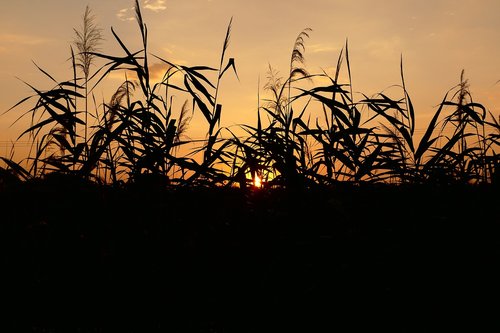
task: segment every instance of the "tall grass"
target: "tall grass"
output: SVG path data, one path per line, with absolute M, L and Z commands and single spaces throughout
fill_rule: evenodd
M 242 137 L 234 134 L 232 130 L 220 126 L 223 107 L 219 99 L 225 75 L 231 72 L 238 77 L 234 58 L 228 57 L 232 23 L 230 19 L 223 41 L 219 63 L 215 66 L 185 66 L 151 53 L 148 48 L 148 29 L 143 19 L 139 2 L 135 1 L 135 15 L 142 47 L 133 51 L 112 27 L 111 32 L 122 53 L 117 55 L 103 53 L 97 50 L 103 36 L 87 6 L 81 30 L 75 30 L 77 54 L 72 53 L 73 78 L 60 82 L 40 67 L 35 67 L 53 81 L 54 87 L 45 91 L 26 82 L 34 94 L 22 99 L 6 112 L 22 109 L 19 118 L 30 117 L 30 125 L 19 137 L 27 136 L 33 144 L 33 150 L 26 159 L 28 167 L 7 157 L 3 157 L 2 174 L 9 174 L 24 180 L 46 176 L 51 173 L 70 174 L 104 184 L 115 184 L 151 181 L 156 184 L 170 185 L 249 186 L 258 178 L 267 186 L 302 189 L 318 186 L 330 186 L 340 182 L 418 184 L 431 182 L 443 184 L 498 183 L 500 158 L 497 152 L 500 141 L 500 121 L 480 103 L 474 101 L 464 71 L 456 85 L 446 93 L 417 143 L 415 110 L 405 83 L 403 60 L 400 64 L 401 82 L 393 86 L 395 94 L 382 91 L 372 96 L 353 93 L 347 40 L 339 55 L 334 74 L 308 72 L 305 65 L 306 43 L 312 30 L 307 28 L 300 32 L 293 44 L 287 77 L 280 77 L 276 69 L 269 66 L 264 98 L 258 97 L 257 123 L 239 125 L 246 135 Z M 107 101 L 89 103 L 89 93 L 105 82 L 111 73 L 122 73 L 123 81 Z M 206 122 L 206 134 L 204 140 L 191 140 L 187 134 L 189 121 L 198 112 Z M 167 66 L 160 82 L 153 82 L 150 71 L 151 58 Z M 90 67 L 95 59 L 105 63 L 92 72 Z M 91 127 L 89 118 L 91 103 L 95 119 Z M 83 118 L 77 100 L 84 100 Z M 84 135 L 79 134 L 76 126 L 84 126 Z M 340 77 L 343 67 L 348 75 L 346 79 Z M 194 144 L 193 150 L 179 149 Z M 180 95 L 181 104 L 174 103 Z
M 80 71 L 83 75 L 84 99 L 84 121 L 85 125 L 83 138 L 85 143 L 87 141 L 88 123 L 88 93 L 89 78 L 91 74 L 91 67 L 95 58 L 92 52 L 97 52 L 99 49 L 99 44 L 103 41 L 102 30 L 95 24 L 95 17 L 88 5 L 87 4 L 83 17 L 82 26 L 78 29 L 74 29 L 75 36 L 74 39 L 74 45 L 78 52 L 75 56 L 72 48 L 72 56 L 75 79 L 75 85 L 77 81 L 76 69 L 80 69 Z

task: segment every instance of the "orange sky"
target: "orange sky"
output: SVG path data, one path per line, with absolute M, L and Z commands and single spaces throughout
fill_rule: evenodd
M 263 86 L 269 63 L 283 74 L 287 72 L 290 55 L 296 36 L 306 27 L 314 29 L 306 43 L 306 65 L 309 72 L 318 74 L 323 69 L 330 73 L 334 70 L 340 50 L 348 38 L 354 91 L 372 95 L 400 82 L 399 61 L 403 55 L 406 84 L 416 110 L 417 129 L 424 129 L 430 116 L 447 91 L 458 83 L 462 68 L 469 80 L 474 99 L 484 105 L 496 115 L 500 114 L 500 63 L 500 0 L 445 0 L 423 1 L 401 0 L 362 0 L 344 1 L 336 0 L 286 1 L 252 0 L 141 0 L 144 18 L 149 30 L 150 52 L 179 64 L 217 66 L 228 22 L 233 17 L 231 41 L 227 56 L 235 58 L 240 81 L 230 74 L 222 81 L 220 101 L 223 105 L 222 125 L 255 124 L 259 75 Z M 3 3 L 0 15 L 0 110 L 4 111 L 31 92 L 17 77 L 44 90 L 53 87 L 34 66 L 32 60 L 60 81 L 71 79 L 69 46 L 73 38 L 73 29 L 78 27 L 87 4 L 91 7 L 106 39 L 101 48 L 104 53 L 121 55 L 110 31 L 111 26 L 131 49 L 138 50 L 140 46 L 139 31 L 133 17 L 133 0 L 17 0 Z M 10 126 L 22 110 L 0 116 L 0 154 L 4 156 L 10 144 L 26 127 L 25 122 Z M 109 91 L 117 87 L 122 78 L 107 80 L 98 98 L 110 99 Z

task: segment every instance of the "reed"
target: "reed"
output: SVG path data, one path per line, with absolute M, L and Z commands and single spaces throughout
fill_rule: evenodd
M 72 49 L 73 69 L 79 69 L 83 75 L 84 101 L 84 126 L 85 124 L 83 140 L 87 143 L 88 121 L 88 112 L 89 114 L 88 98 L 89 91 L 88 89 L 89 79 L 91 75 L 91 67 L 93 64 L 95 57 L 94 53 L 99 51 L 99 46 L 103 40 L 102 30 L 95 22 L 95 16 L 89 6 L 87 4 L 83 17 L 81 27 L 78 29 L 74 28 L 75 37 L 73 43 L 78 53 L 74 54 Z M 78 79 L 76 76 L 76 70 L 74 71 L 75 77 L 75 84 Z
M 148 50 L 148 28 L 143 18 L 139 1 L 135 1 L 136 16 L 142 48 L 133 51 L 112 27 L 111 33 L 124 55 L 119 56 L 100 52 L 99 46 L 103 39 L 90 8 L 86 8 L 81 29 L 74 29 L 76 54 L 72 50 L 72 79 L 60 81 L 35 64 L 36 68 L 54 83 L 54 88 L 44 90 L 27 83 L 34 93 L 22 99 L 6 112 L 22 109 L 19 118 L 30 118 L 30 125 L 19 137 L 28 137 L 33 145 L 32 152 L 20 163 L 4 156 L 2 171 L 24 180 L 43 177 L 50 173 L 70 174 L 104 184 L 134 183 L 150 178 L 164 185 L 240 186 L 246 188 L 259 178 L 265 186 L 295 189 L 330 186 L 343 182 L 356 184 L 370 183 L 419 184 L 425 183 L 460 184 L 498 182 L 500 121 L 480 103 L 474 101 L 463 71 L 459 83 L 446 92 L 420 139 L 415 136 L 416 123 L 414 107 L 405 82 L 403 58 L 400 63 L 401 82 L 372 96 L 353 93 L 348 44 L 347 40 L 338 57 L 334 74 L 308 72 L 305 63 L 306 42 L 312 30 L 308 27 L 299 33 L 293 44 L 287 74 L 283 77 L 269 64 L 263 99 L 258 92 L 257 124 L 239 124 L 245 136 L 235 135 L 233 130 L 220 126 L 223 108 L 219 98 L 224 76 L 231 72 L 239 79 L 235 59 L 228 56 L 232 24 L 230 19 L 222 45 L 218 66 L 183 66 Z M 98 106 L 94 98 L 94 120 L 91 126 L 89 93 L 100 87 L 110 73 L 123 73 L 124 80 L 110 97 Z M 206 134 L 204 140 L 192 140 L 189 136 L 189 122 L 195 112 L 200 114 L 206 122 Z M 153 82 L 150 73 L 151 58 L 161 62 L 166 68 L 161 82 Z M 105 62 L 92 73 L 91 68 L 95 61 Z M 84 111 L 78 107 L 78 100 L 84 100 Z M 80 136 L 77 126 L 84 126 L 84 133 Z M 347 74 L 346 80 L 340 76 L 344 68 Z M 174 104 L 179 98 L 183 101 L 181 105 Z M 187 151 L 188 145 L 196 147 Z

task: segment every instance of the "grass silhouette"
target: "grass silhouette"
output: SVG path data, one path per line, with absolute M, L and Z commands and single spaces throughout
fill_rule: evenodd
M 472 331 L 495 322 L 498 273 L 499 193 L 499 121 L 481 104 L 473 100 L 463 71 L 458 84 L 446 93 L 418 143 L 415 134 L 415 112 L 406 85 L 401 60 L 401 83 L 394 86 L 400 97 L 392 98 L 387 91 L 357 99 L 352 90 L 347 42 L 340 53 L 335 75 L 308 73 L 303 62 L 310 29 L 302 30 L 293 44 L 289 72 L 283 78 L 270 66 L 265 90 L 271 98 L 259 100 L 257 125 L 241 124 L 245 137 L 220 125 L 223 108 L 218 98 L 225 74 L 237 74 L 235 59 L 228 57 L 232 18 L 228 25 L 218 66 L 183 66 L 149 53 L 147 27 L 143 20 L 139 1 L 134 1 L 143 49 L 132 51 L 112 28 L 112 33 L 124 56 L 114 56 L 83 47 L 72 57 L 73 77 L 60 83 L 40 67 L 36 67 L 54 82 L 54 88 L 45 91 L 28 84 L 34 92 L 7 111 L 24 108 L 20 118 L 29 117 L 32 123 L 19 137 L 29 136 L 34 148 L 25 160 L 18 162 L 3 156 L 0 171 L 1 232 L 5 327 L 10 332 L 357 332 L 378 329 L 388 332 L 440 332 L 467 328 Z M 124 80 L 107 102 L 94 106 L 94 117 L 90 117 L 89 95 L 113 72 L 123 72 Z M 207 127 L 205 140 L 190 140 L 187 134 L 190 115 L 201 113 Z M 168 66 L 160 82 L 153 82 L 149 67 L 151 57 Z M 89 59 L 106 61 L 92 73 Z M 341 83 L 340 70 L 346 63 L 348 83 Z M 173 103 L 173 95 L 184 97 L 180 108 Z M 322 118 L 311 119 L 313 108 L 321 110 Z M 87 64 L 83 78 L 76 77 L 77 69 Z M 262 179 L 262 188 L 254 186 L 256 177 Z M 77 107 L 83 101 L 86 107 L 83 115 Z M 185 147 L 199 145 L 187 153 Z M 24 106 L 34 99 L 34 106 Z
M 407 90 L 401 61 L 401 83 L 392 87 L 396 92 L 383 91 L 371 97 L 360 92 L 360 99 L 353 93 L 347 41 L 339 55 L 335 76 L 324 73 L 310 74 L 304 66 L 306 42 L 312 30 L 307 28 L 300 32 L 293 45 L 288 76 L 282 77 L 271 67 L 264 88 L 270 95 L 258 109 L 257 125 L 242 124 L 238 129 L 247 135 L 242 136 L 233 128 L 220 127 L 223 107 L 218 100 L 223 78 L 231 71 L 238 77 L 234 58 L 228 58 L 232 18 L 228 25 L 218 67 L 179 65 L 149 52 L 147 29 L 139 6 L 136 2 L 136 16 L 143 48 L 133 52 L 111 27 L 112 34 L 125 55 L 118 56 L 99 53 L 97 49 L 102 39 L 100 30 L 94 23 L 91 11 L 87 6 L 81 31 L 75 29 L 78 54 L 72 54 L 73 78 L 58 83 L 49 73 L 37 66 L 40 71 L 54 82 L 54 89 L 43 90 L 26 83 L 34 92 L 6 112 L 22 109 L 21 118 L 31 118 L 31 125 L 19 136 L 31 140 L 33 148 L 29 156 L 19 163 L 4 156 L 2 170 L 23 179 L 44 177 L 49 172 L 75 175 L 102 184 L 119 184 L 150 176 L 166 178 L 171 184 L 188 185 L 230 186 L 252 184 L 255 175 L 265 175 L 267 186 L 296 187 L 328 186 L 340 181 L 363 183 L 389 182 L 394 184 L 411 183 L 493 183 L 498 176 L 499 121 L 481 104 L 474 101 L 463 71 L 458 84 L 446 93 L 421 138 L 415 136 L 415 111 Z M 123 72 L 124 81 L 110 98 L 99 105 L 94 101 L 94 111 L 90 110 L 89 98 L 111 73 Z M 187 133 L 189 111 L 202 114 L 207 126 L 204 140 L 190 140 Z M 166 69 L 160 82 L 152 82 L 149 65 L 151 56 L 165 65 Z M 343 63 L 347 66 L 348 81 L 342 84 L 340 76 Z M 92 62 L 102 59 L 106 63 L 92 73 Z M 184 102 L 180 108 L 173 101 L 179 96 Z M 77 106 L 81 101 L 85 107 L 82 113 Z M 33 107 L 25 105 L 35 99 Z

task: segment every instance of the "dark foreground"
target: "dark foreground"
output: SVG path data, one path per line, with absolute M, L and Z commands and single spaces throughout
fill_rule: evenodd
M 178 189 L 174 191 L 162 191 L 149 187 L 122 189 L 102 188 L 64 181 L 21 185 L 1 191 L 1 292 L 3 332 L 376 332 L 453 332 L 459 328 L 471 332 L 498 332 L 500 328 L 499 311 L 500 215 L 498 187 L 418 187 L 346 186 L 297 194 L 275 191 L 243 192 L 236 190 Z

